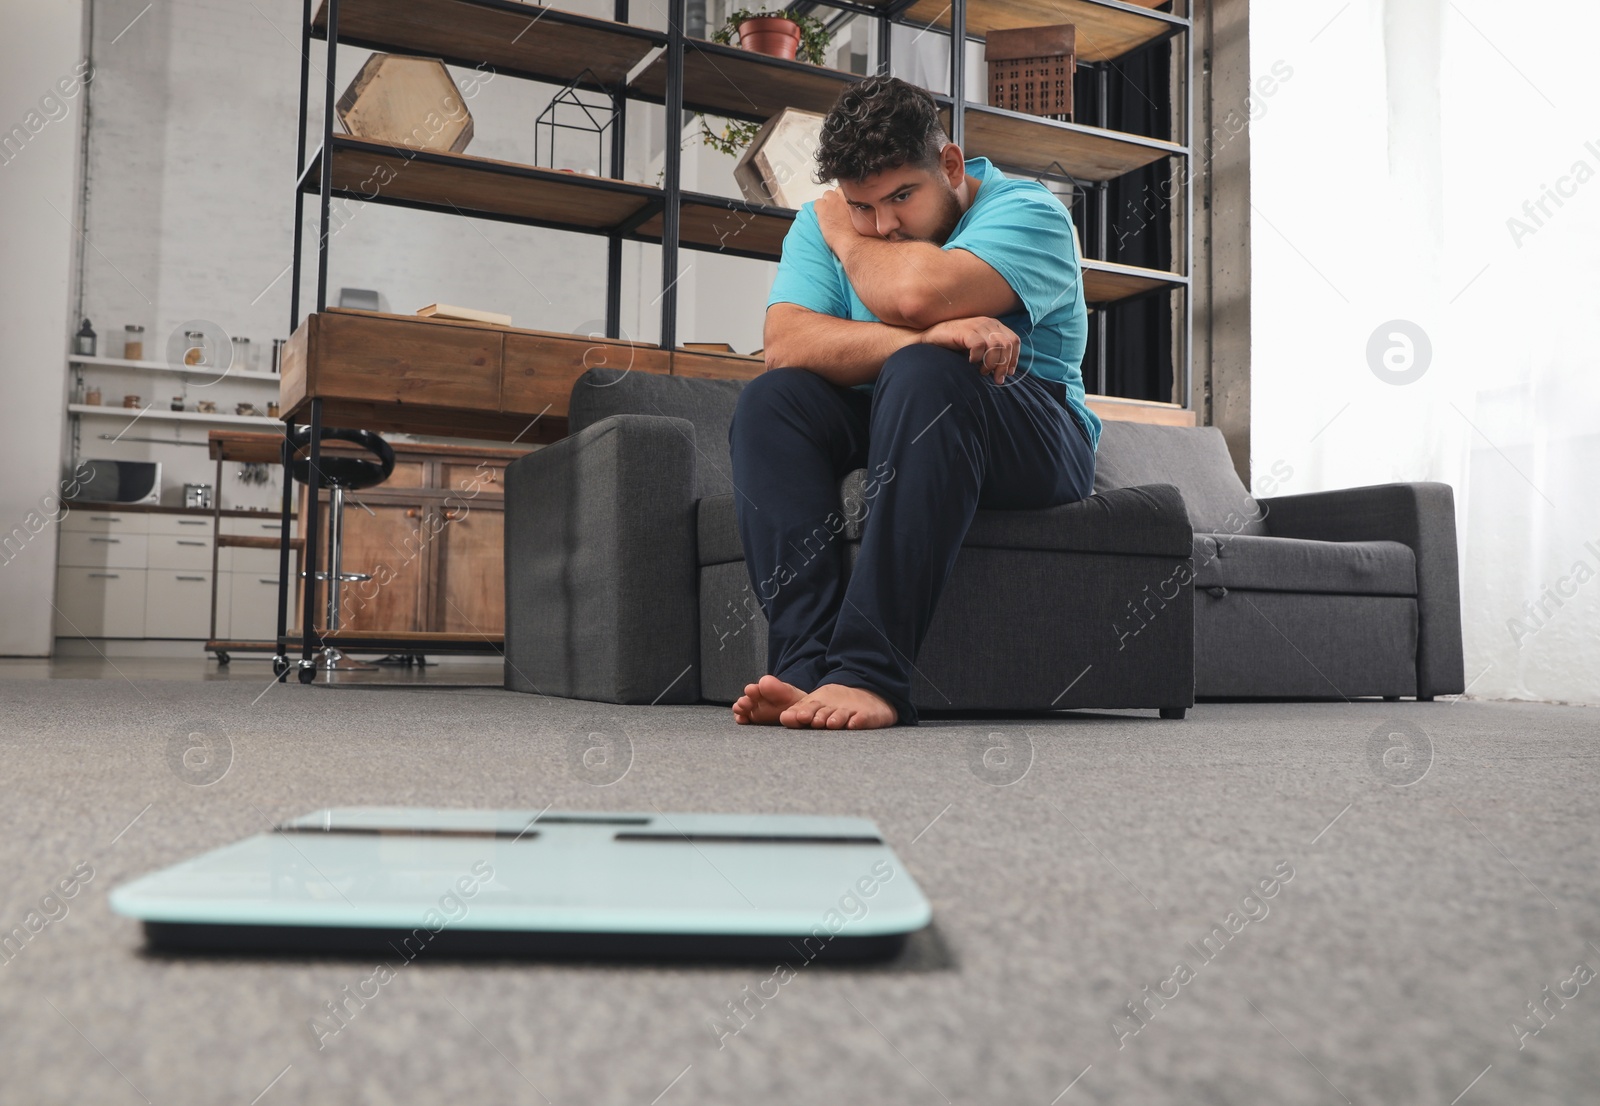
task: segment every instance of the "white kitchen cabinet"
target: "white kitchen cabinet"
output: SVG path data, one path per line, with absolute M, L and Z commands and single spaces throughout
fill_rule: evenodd
M 180 570 L 153 567 L 147 570 L 143 636 L 149 638 L 205 639 L 209 628 L 211 591 L 211 575 L 210 571 Z
M 58 557 L 55 633 L 62 637 L 174 639 L 204 641 L 212 633 L 213 521 L 212 515 L 76 506 L 62 517 Z M 216 639 L 270 639 L 276 635 L 277 550 L 224 547 L 216 552 Z M 226 515 L 221 521 L 222 533 L 277 538 L 280 525 L 274 518 Z
M 146 593 L 145 568 L 60 566 L 58 570 L 55 627 L 56 636 L 76 637 L 137 638 L 144 636 Z
M 271 574 L 239 572 L 232 573 L 232 587 L 229 636 L 233 640 L 271 640 L 276 638 L 278 583 L 275 564 Z

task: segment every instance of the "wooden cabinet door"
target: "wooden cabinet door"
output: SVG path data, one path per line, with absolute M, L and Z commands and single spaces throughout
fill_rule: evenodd
M 440 535 L 430 531 L 421 505 L 367 503 L 365 510 L 347 497 L 343 513 L 342 572 L 371 574 L 373 580 L 348 582 L 341 585 L 340 630 L 414 631 L 426 628 L 422 623 L 423 597 Z M 319 504 L 319 546 L 316 560 L 319 570 L 327 571 L 327 504 Z M 326 584 L 317 582 L 317 626 L 326 627 Z
M 504 512 L 471 502 L 463 507 L 436 507 L 444 524 L 438 535 L 438 561 L 434 616 L 427 629 L 461 634 L 499 636 L 504 634 Z

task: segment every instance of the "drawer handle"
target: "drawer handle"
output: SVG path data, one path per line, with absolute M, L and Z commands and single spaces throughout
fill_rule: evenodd
M 258 578 L 258 582 L 264 584 L 268 584 L 276 586 L 279 582 L 276 578 Z
M 176 580 L 199 581 L 204 581 L 206 577 L 195 575 L 177 575 Z
M 195 546 L 204 547 L 207 543 L 201 541 L 187 540 L 179 539 L 175 544 L 187 546 Z
M 123 521 L 122 516 L 91 516 L 91 521 L 109 521 L 116 522 Z
M 93 542 L 114 543 L 120 543 L 120 539 L 109 537 L 92 536 L 88 539 Z
M 212 524 L 204 520 L 188 519 L 179 519 L 177 523 L 181 525 L 202 526 L 207 526 Z
M 93 572 L 87 574 L 91 577 L 114 578 L 120 578 L 120 575 L 115 573 Z

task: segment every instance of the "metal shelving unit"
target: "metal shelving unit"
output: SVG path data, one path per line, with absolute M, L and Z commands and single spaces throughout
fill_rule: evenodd
M 648 241 L 662 246 L 661 347 L 676 348 L 676 285 L 680 247 L 776 261 L 792 210 L 682 191 L 678 144 L 665 143 L 665 171 L 661 188 L 623 178 L 627 100 L 661 104 L 671 120 L 687 109 L 760 122 L 786 105 L 824 112 L 858 75 L 764 56 L 683 35 L 685 0 L 669 0 L 666 32 L 628 24 L 628 0 L 615 0 L 612 21 L 510 0 L 315 0 L 304 0 L 291 331 L 301 324 L 304 200 L 314 194 L 320 204 L 315 311 L 327 306 L 327 257 L 332 199 L 339 197 L 602 235 L 608 239 L 607 337 L 620 336 L 621 242 Z M 367 141 L 333 133 L 338 43 L 421 54 L 465 67 L 492 66 L 497 73 L 605 92 L 619 111 L 611 132 L 610 179 Z M 937 93 L 948 131 L 968 156 L 985 156 L 1005 170 L 1101 191 L 1115 178 L 1163 159 L 1190 157 L 1190 89 L 1184 82 L 1180 137 L 1161 139 L 1042 119 Z M 1093 66 L 1177 37 L 1183 40 L 1186 65 L 1192 70 L 1188 17 L 1119 0 L 932 0 L 809 0 L 796 6 L 803 10 L 822 6 L 879 20 L 879 66 L 887 65 L 891 25 L 902 24 L 974 41 L 993 28 L 1072 19 L 1093 33 L 1080 34 L 1081 61 Z M 1190 251 L 1187 217 L 1179 270 L 1162 272 L 1105 261 L 1108 214 L 1102 201 L 1095 227 L 1085 230 L 1085 298 L 1102 308 L 1132 296 L 1187 291 Z M 325 40 L 327 78 L 319 147 L 309 150 L 306 125 L 312 40 Z M 965 87 L 965 51 L 951 50 L 951 89 Z M 370 189 L 379 167 L 392 183 Z M 1189 376 L 1186 339 L 1179 372 Z
M 677 287 L 680 247 L 776 261 L 794 211 L 682 190 L 679 130 L 685 107 L 731 118 L 763 120 L 785 105 L 824 111 L 857 75 L 753 54 L 684 35 L 686 0 L 666 0 L 666 31 L 629 24 L 629 0 L 615 0 L 611 21 L 512 0 L 303 0 L 290 330 L 301 327 L 305 200 L 314 195 L 319 206 L 314 311 L 326 310 L 332 201 L 335 196 L 600 235 L 607 239 L 606 336 L 619 338 L 623 241 L 650 241 L 661 246 L 660 347 L 677 350 Z M 1096 225 L 1084 238 L 1084 297 L 1097 311 L 1144 296 L 1182 295 L 1180 354 L 1174 358 L 1187 408 L 1191 404 L 1191 174 L 1184 173 L 1181 233 L 1171 252 L 1183 265 L 1168 273 L 1107 261 L 1109 214 L 1105 200 L 1110 180 L 1165 158 L 1192 157 L 1193 47 L 1187 0 L 801 0 L 798 9 L 824 7 L 878 19 L 878 70 L 889 69 L 891 25 L 919 27 L 964 43 L 1001 28 L 1068 22 L 1078 25 L 1079 61 L 1107 77 L 1106 63 L 1173 38 L 1181 39 L 1186 78 L 1170 139 L 1150 138 L 1077 123 L 1055 122 L 965 101 L 966 50 L 950 49 L 950 94 L 938 96 L 950 136 L 968 156 L 984 156 L 1003 169 L 1099 191 Z M 366 141 L 334 133 L 339 43 L 371 49 L 439 58 L 449 64 L 608 94 L 616 111 L 610 131 L 610 179 Z M 662 187 L 624 180 L 627 101 L 660 104 L 668 121 Z M 325 41 L 322 121 L 316 149 L 307 148 L 313 39 Z M 283 447 L 285 580 L 293 484 L 287 435 Z M 320 458 L 321 400 L 312 400 L 308 413 L 312 473 Z M 317 549 L 317 512 L 306 515 L 306 549 Z M 376 166 L 387 166 L 390 183 L 367 192 Z M 314 626 L 313 588 L 306 588 L 303 627 Z M 280 654 L 288 641 L 286 613 L 279 612 Z M 1103 383 L 1105 348 L 1101 337 L 1095 381 Z M 1159 9 L 1183 5 L 1183 16 Z

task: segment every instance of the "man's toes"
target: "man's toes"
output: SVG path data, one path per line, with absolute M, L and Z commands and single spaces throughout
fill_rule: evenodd
M 845 728 L 856 712 L 846 707 L 840 707 L 831 712 L 827 721 L 828 728 L 833 729 Z

